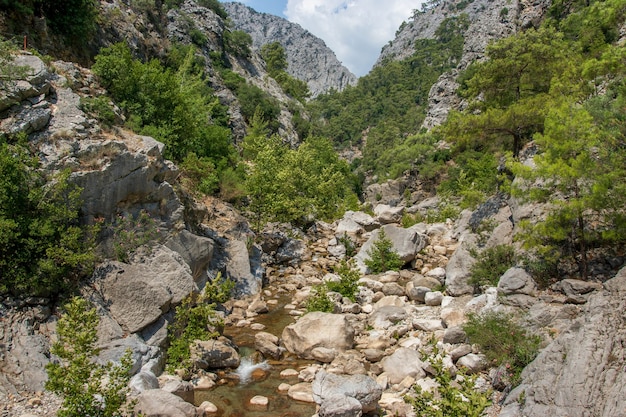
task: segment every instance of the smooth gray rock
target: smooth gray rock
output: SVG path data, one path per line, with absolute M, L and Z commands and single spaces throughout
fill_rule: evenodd
M 400 383 L 405 377 L 410 376 L 416 379 L 421 379 L 426 375 L 420 353 L 415 350 L 407 348 L 400 348 L 391 355 L 384 358 L 381 362 L 384 372 L 388 375 L 390 383 L 395 384 Z
M 386 236 L 392 243 L 393 249 L 405 263 L 411 262 L 421 250 L 425 247 L 427 239 L 426 237 L 411 229 L 406 229 L 393 225 L 386 225 L 372 232 L 371 236 L 365 244 L 361 248 L 355 257 L 357 268 L 363 273 L 369 272 L 364 260 L 371 258 L 368 252 L 372 250 L 379 237 L 380 231 L 384 230 Z
M 352 375 L 348 376 L 331 374 L 322 369 L 318 371 L 312 384 L 313 396 L 316 402 L 324 410 L 323 415 L 327 416 L 354 415 L 358 414 L 350 414 L 357 410 L 363 413 L 371 412 L 376 410 L 382 394 L 382 389 L 373 378 L 365 375 Z M 358 409 L 352 407 L 353 401 L 341 400 L 341 407 L 337 401 L 345 397 L 356 399 L 359 405 Z
M 262 277 L 253 268 L 247 244 L 245 241 L 233 239 L 229 241 L 225 251 L 225 257 L 227 258 L 226 267 L 226 276 L 235 282 L 235 295 L 240 296 L 258 294 L 262 287 Z
M 463 343 L 467 340 L 467 336 L 465 332 L 461 326 L 455 326 L 446 329 L 444 333 L 443 342 L 451 344 L 458 344 Z
M 445 283 L 448 294 L 456 297 L 467 294 L 472 294 L 474 290 L 472 286 L 467 283 L 472 265 L 475 263 L 475 260 L 470 254 L 468 250 L 461 244 L 450 258 L 446 266 L 446 274 Z
M 399 322 L 407 318 L 407 314 L 406 310 L 402 307 L 394 306 L 389 305 L 378 308 L 369 315 L 368 320 L 368 324 L 377 329 L 386 329 Z
M 129 387 L 133 390 L 139 393 L 152 389 L 159 389 L 159 383 L 157 377 L 151 372 L 146 371 L 142 371 L 134 375 L 129 382 Z
M 353 348 L 355 332 L 345 315 L 317 312 L 313 312 L 305 315 L 300 318 L 294 323 L 284 328 L 281 338 L 286 349 L 290 352 L 306 359 L 315 359 L 311 353 L 314 348 L 318 347 L 322 347 L 330 349 L 335 349 L 340 352 Z
M 536 283 L 524 268 L 514 267 L 508 270 L 500 277 L 497 288 L 498 294 L 503 295 L 521 294 L 530 295 L 535 295 L 537 288 Z
M 179 397 L 171 393 L 158 389 L 147 390 L 139 394 L 136 399 L 136 404 L 134 408 L 134 413 L 148 417 L 200 417 L 204 414 L 193 405 L 185 401 Z

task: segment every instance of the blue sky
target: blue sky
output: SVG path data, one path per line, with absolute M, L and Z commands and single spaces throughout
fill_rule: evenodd
M 298 24 L 323 40 L 335 53 L 342 63 L 358 76 L 368 74 L 379 55 L 382 47 L 394 37 L 396 31 L 402 22 L 409 19 L 414 9 L 419 9 L 423 0 L 238 0 L 258 11 L 278 15 Z

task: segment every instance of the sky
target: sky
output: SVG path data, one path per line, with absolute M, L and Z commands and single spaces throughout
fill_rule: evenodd
M 237 0 L 258 11 L 277 15 L 298 24 L 323 40 L 335 53 L 340 61 L 357 76 L 362 76 L 369 72 L 379 55 L 382 47 L 395 37 L 395 33 L 402 22 L 409 19 L 414 9 L 419 9 L 422 0 Z

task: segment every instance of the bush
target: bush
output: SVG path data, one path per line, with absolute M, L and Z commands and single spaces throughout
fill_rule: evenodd
M 79 219 L 79 211 L 82 204 L 80 197 L 82 190 L 69 181 L 70 171 L 65 171 L 52 178 L 46 178 L 38 168 L 38 161 L 20 144 L 9 145 L 0 139 L 0 294 L 32 295 L 49 296 L 70 290 L 81 278 L 90 274 L 96 262 L 95 243 L 96 228 L 81 226 Z
M 404 264 L 397 253 L 393 249 L 393 243 L 386 236 L 384 229 L 380 229 L 379 237 L 374 243 L 374 245 L 367 253 L 370 258 L 365 260 L 366 266 L 375 274 L 384 272 L 390 270 L 399 270 Z
M 86 300 L 74 296 L 64 307 L 65 312 L 58 321 L 57 328 L 58 340 L 52 345 L 51 352 L 58 360 L 53 359 L 46 367 L 48 378 L 45 388 L 63 397 L 62 405 L 57 415 L 61 417 L 80 417 L 89 416 L 98 417 L 121 416 L 129 393 L 128 384 L 132 362 L 130 349 L 122 358 L 119 365 L 100 365 L 95 360 L 100 350 L 96 347 L 97 337 L 98 316 L 95 308 L 89 308 Z
M 356 300 L 356 296 L 358 292 L 358 281 L 360 277 L 359 271 L 352 268 L 354 263 L 349 263 L 345 261 L 342 261 L 339 267 L 337 267 L 335 272 L 340 276 L 340 280 L 337 282 L 330 281 L 326 283 L 328 290 L 338 293 L 354 302 Z
M 485 409 L 491 404 L 490 397 L 491 392 L 482 393 L 475 389 L 476 376 L 465 375 L 461 369 L 457 374 L 456 380 L 444 366 L 442 356 L 438 354 L 429 360 L 435 371 L 434 378 L 438 385 L 435 394 L 422 390 L 418 384 L 414 388 L 415 394 L 405 396 L 405 401 L 413 407 L 417 415 L 421 417 L 480 417 Z
M 209 340 L 219 336 L 223 327 L 223 321 L 217 316 L 215 311 L 216 303 L 224 302 L 228 300 L 234 287 L 234 281 L 222 279 L 219 273 L 216 278 L 206 285 L 201 295 L 189 294 L 176 309 L 174 321 L 169 327 L 169 347 L 167 351 L 167 366 L 168 372 L 173 372 L 177 369 L 191 369 L 192 365 L 190 359 L 190 344 L 195 340 Z
M 476 257 L 476 261 L 472 266 L 470 270 L 470 276 L 468 280 L 468 284 L 472 285 L 477 289 L 483 286 L 497 286 L 500 277 L 509 269 L 515 265 L 516 261 L 515 251 L 513 247 L 509 245 L 499 245 L 486 249 L 478 254 L 476 251 L 471 251 L 472 256 Z
M 311 312 L 318 311 L 331 313 L 334 312 L 334 308 L 335 306 L 332 300 L 328 297 L 327 293 L 329 290 L 326 284 L 317 285 L 312 287 L 311 293 L 306 303 L 306 311 Z
M 508 373 L 508 377 L 512 386 L 518 385 L 521 371 L 538 355 L 541 339 L 538 335 L 530 334 L 515 321 L 511 315 L 498 312 L 490 312 L 481 315 L 469 314 L 467 323 L 463 327 L 471 344 L 477 344 L 490 362 L 496 366 L 504 366 Z

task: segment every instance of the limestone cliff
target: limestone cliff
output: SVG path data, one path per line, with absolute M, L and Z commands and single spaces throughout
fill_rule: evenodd
M 550 0 L 531 2 L 524 0 L 469 0 L 435 1 L 433 6 L 415 14 L 409 22 L 404 22 L 397 31 L 395 39 L 384 46 L 375 66 L 388 59 L 401 60 L 410 57 L 414 52 L 414 44 L 417 39 L 433 39 L 437 29 L 444 19 L 465 14 L 469 17 L 470 24 L 466 32 L 462 59 L 457 67 L 451 71 L 442 75 L 430 90 L 428 113 L 423 125 L 428 128 L 442 123 L 451 109 L 459 109 L 463 104 L 455 92 L 457 88 L 456 77 L 471 63 L 485 58 L 485 50 L 489 42 L 511 35 L 524 28 L 535 26 L 542 21 L 544 12 L 551 3 Z
M 332 51 L 327 47 L 323 41 L 304 29 L 299 25 L 269 14 L 256 12 L 255 10 L 240 3 L 228 2 L 223 4 L 236 29 L 241 30 L 251 35 L 253 39 L 253 47 L 257 50 L 266 43 L 279 42 L 285 49 L 288 65 L 287 72 L 296 78 L 305 81 L 308 85 L 313 97 L 332 89 L 342 91 L 346 86 L 356 84 L 356 76 L 343 66 Z

